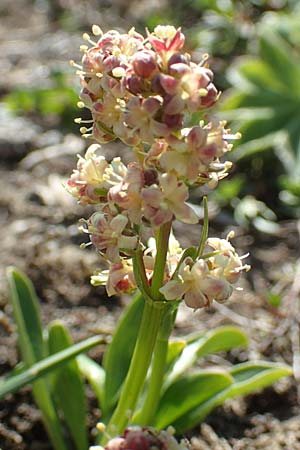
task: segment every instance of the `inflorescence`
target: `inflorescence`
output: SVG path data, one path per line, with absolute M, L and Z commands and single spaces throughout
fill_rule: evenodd
M 97 210 L 88 220 L 83 221 L 82 230 L 89 234 L 91 242 L 108 263 L 108 270 L 98 271 L 91 277 L 94 285 L 106 285 L 108 295 L 133 291 L 138 285 L 132 261 L 138 253 L 141 257 L 142 278 L 144 283 L 151 284 L 157 249 L 151 238 L 149 243 L 143 242 L 143 229 L 155 230 L 175 219 L 192 225 L 200 221 L 197 213 L 187 202 L 191 188 L 201 187 L 203 193 L 215 188 L 220 180 L 226 176 L 231 166 L 230 162 L 222 162 L 221 158 L 232 148 L 230 141 L 239 137 L 225 128 L 226 121 L 207 120 L 207 110 L 214 105 L 219 98 L 219 94 L 213 82 L 213 74 L 208 66 L 206 54 L 198 65 L 191 61 L 191 56 L 183 51 L 185 38 L 181 30 L 170 26 L 157 26 L 152 34 L 148 30 L 146 39 L 132 28 L 126 35 L 114 30 L 103 33 L 98 26 L 93 26 L 94 42 L 88 34 L 83 35 L 89 45 L 82 45 L 83 56 L 81 66 L 71 62 L 77 67 L 82 87 L 79 105 L 91 111 L 91 121 L 76 119 L 76 123 L 90 122 L 91 128 L 82 127 L 81 131 L 85 137 L 91 137 L 101 144 L 118 138 L 132 149 L 132 161 L 127 166 L 118 157 L 109 162 L 99 153 L 100 145 L 94 144 L 89 147 L 84 157 L 79 156 L 77 166 L 67 183 L 67 190 L 84 205 L 91 204 L 97 206 Z M 194 257 L 183 257 L 183 251 L 177 241 L 171 237 L 161 292 L 166 300 L 184 300 L 189 307 L 197 308 L 209 305 L 212 300 L 222 302 L 230 296 L 241 271 L 249 268 L 238 255 L 228 239 L 209 238 L 204 244 L 202 252 Z M 198 125 L 187 126 L 195 121 L 198 117 Z

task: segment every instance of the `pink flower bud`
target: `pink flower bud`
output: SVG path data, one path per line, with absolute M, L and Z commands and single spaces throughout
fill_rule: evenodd
M 183 440 L 179 444 L 173 436 L 173 430 L 171 427 L 165 431 L 166 430 L 159 430 L 149 427 L 142 428 L 137 426 L 126 429 L 121 437 L 117 437 L 110 440 L 105 446 L 104 450 L 176 450 L 188 450 L 188 442 Z
M 148 97 L 150 98 L 145 99 L 142 106 L 145 111 L 150 114 L 153 115 L 158 111 L 161 106 L 161 102 L 158 98 L 152 97 Z
M 166 125 L 171 129 L 178 129 L 182 126 L 183 120 L 183 115 L 181 114 L 175 114 L 169 115 L 171 114 L 166 114 L 163 116 L 163 120 Z
M 128 90 L 133 94 L 138 94 L 142 93 L 144 89 L 144 85 L 143 80 L 139 77 L 135 75 L 131 75 L 126 78 Z
M 154 76 L 154 77 L 151 81 L 151 87 L 152 91 L 158 94 L 163 95 L 165 94 L 165 91 L 161 83 L 161 74 L 158 74 Z
M 189 60 L 187 56 L 188 55 L 186 55 L 179 53 L 175 53 L 169 58 L 168 62 L 168 66 L 170 69 L 170 66 L 174 64 L 181 63 L 187 65 L 189 64 Z
M 178 85 L 178 81 L 173 77 L 169 75 L 161 74 L 160 75 L 160 83 L 164 90 L 167 94 L 173 95 L 176 93 L 176 89 Z
M 175 63 L 169 66 L 169 74 L 173 76 L 180 77 L 189 72 L 190 72 L 190 68 L 187 64 L 181 63 Z
M 137 75 L 143 78 L 150 78 L 156 72 L 157 68 L 157 66 L 155 56 L 156 56 L 154 52 L 150 50 L 144 50 L 136 53 L 133 58 L 132 62 L 134 71 L 135 71 L 136 75 Z

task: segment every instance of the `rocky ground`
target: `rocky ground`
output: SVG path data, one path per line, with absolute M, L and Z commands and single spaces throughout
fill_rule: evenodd
M 75 165 L 76 154 L 84 150 L 86 143 L 71 128 L 58 126 L 58 118 L 53 114 L 39 116 L 30 113 L 25 117 L 15 117 L 4 102 L 0 104 L 0 233 L 2 237 L 0 249 L 0 376 L 8 373 L 18 361 L 15 327 L 12 319 L 5 279 L 5 268 L 10 265 L 17 266 L 29 275 L 35 286 L 40 299 L 42 316 L 45 324 L 54 319 L 62 317 L 70 329 L 76 342 L 95 333 L 111 334 L 128 298 L 108 299 L 101 288 L 93 288 L 89 283 L 89 275 L 99 264 L 97 256 L 92 250 L 80 250 L 79 245 L 83 238 L 78 229 L 78 219 L 89 215 L 89 210 L 81 207 L 63 190 L 63 183 Z M 248 332 L 251 342 L 249 350 L 211 358 L 205 363 L 226 364 L 251 358 L 292 363 L 298 374 L 299 348 L 299 231 L 295 220 L 281 222 L 275 236 L 262 235 L 255 231 L 234 226 L 236 233 L 235 243 L 242 253 L 250 250 L 253 269 L 243 282 L 244 291 L 235 294 L 230 303 L 194 313 L 184 308 L 179 311 L 176 334 L 205 330 L 226 323 L 236 323 Z M 137 20 L 138 8 L 126 8 L 125 2 L 106 2 L 102 9 L 95 14 L 93 2 L 40 2 L 33 4 L 27 0 L 8 1 L 2 0 L 0 14 L 6 15 L 0 29 L 0 93 L 2 97 L 20 87 L 47 87 L 51 70 L 59 68 L 67 72 L 67 59 L 79 57 L 77 49 L 81 40 L 79 28 L 95 22 L 127 27 L 128 20 Z M 299 395 L 295 379 L 284 379 L 271 388 L 246 398 L 230 401 L 210 415 L 205 423 L 190 434 L 194 450 L 244 449 L 295 450 L 300 449 Z M 38 410 L 34 407 L 29 386 L 0 402 L 0 449 L 5 450 L 50 450 Z M 221 213 L 216 204 L 212 211 L 212 224 L 217 234 L 225 236 L 231 227 L 226 215 Z M 184 245 L 196 238 L 196 228 L 183 229 L 178 225 L 175 231 Z M 89 392 L 90 415 L 88 420 L 91 429 L 100 417 L 94 400 Z M 267 299 L 271 292 L 281 294 L 282 302 L 280 307 L 271 306 Z M 104 149 L 110 159 L 124 149 L 116 144 L 110 144 Z M 101 349 L 92 351 L 92 356 L 101 360 Z M 62 14 L 65 22 L 57 20 Z

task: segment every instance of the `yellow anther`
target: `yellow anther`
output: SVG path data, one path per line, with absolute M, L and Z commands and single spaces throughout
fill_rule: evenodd
M 95 37 L 96 36 L 103 35 L 103 33 L 100 27 L 99 26 L 94 24 L 92 27 L 92 31 Z

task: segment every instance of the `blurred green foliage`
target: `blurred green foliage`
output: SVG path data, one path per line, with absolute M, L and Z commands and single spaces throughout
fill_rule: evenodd
M 22 87 L 16 89 L 5 96 L 2 100 L 16 115 L 30 115 L 46 121 L 51 117 L 56 119 L 56 125 L 63 129 L 73 129 L 75 132 L 77 128 L 74 124 L 74 119 L 78 114 L 77 101 L 78 103 L 78 94 L 70 82 L 69 78 L 69 74 L 61 71 L 54 71 L 50 74 L 49 81 L 49 86 L 45 87 L 30 87 L 26 88 Z
M 239 129 L 242 135 L 238 148 L 233 154 L 234 160 L 247 158 L 248 163 L 256 159 L 258 154 L 267 150 L 274 149 L 274 156 L 263 162 L 276 168 L 276 156 L 281 164 L 281 168 L 276 177 L 276 170 L 269 181 L 271 189 L 278 191 L 280 199 L 288 205 L 290 213 L 298 214 L 300 210 L 300 38 L 300 33 L 295 34 L 291 32 L 299 21 L 299 13 L 293 16 L 274 14 L 258 25 L 257 55 L 239 59 L 232 64 L 228 72 L 228 78 L 233 87 L 223 104 L 224 117 L 232 120 L 233 127 Z M 261 176 L 266 176 L 264 169 Z

